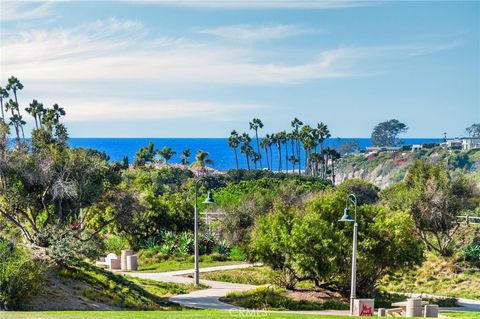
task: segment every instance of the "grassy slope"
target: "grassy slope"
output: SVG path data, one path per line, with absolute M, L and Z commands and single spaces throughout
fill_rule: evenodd
M 6 312 L 2 313 L 2 319 L 85 319 L 89 318 L 110 319 L 129 319 L 133 318 L 137 319 L 188 319 L 192 318 L 205 319 L 213 318 L 218 319 L 229 319 L 233 318 L 254 317 L 274 319 L 306 318 L 317 319 L 337 319 L 360 318 L 360 317 L 341 316 L 331 315 L 301 315 L 297 314 L 259 313 L 246 313 L 225 311 L 205 310 L 190 310 L 186 311 L 131 311 L 124 311 L 112 312 L 108 311 L 96 312 L 33 312 L 28 313 L 22 312 Z M 480 319 L 480 313 L 449 313 L 447 317 Z
M 183 294 L 194 290 L 193 285 L 189 285 L 166 283 L 117 275 L 86 263 L 74 267 L 57 269 L 53 273 L 54 278 L 50 282 L 51 286 L 45 288 L 45 292 L 32 301 L 31 309 L 52 310 L 65 310 L 70 309 L 74 310 L 93 309 L 125 309 L 140 310 L 181 309 L 181 307 L 168 301 L 168 297 L 175 294 Z M 51 303 L 51 307 L 47 306 Z
M 452 258 L 443 258 L 430 255 L 422 266 L 409 272 L 384 278 L 381 283 L 380 288 L 387 291 L 425 293 L 435 295 L 476 299 L 480 299 L 480 275 L 478 271 L 469 270 L 465 270 L 463 265 L 458 263 Z
M 263 285 L 271 283 L 271 275 L 272 271 L 268 267 L 262 266 L 260 267 L 253 267 L 242 269 L 237 269 L 220 271 L 210 272 L 203 274 L 203 277 L 208 280 L 228 282 L 244 284 L 259 285 Z

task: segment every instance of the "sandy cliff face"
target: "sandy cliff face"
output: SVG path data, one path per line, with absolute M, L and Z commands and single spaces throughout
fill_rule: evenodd
M 423 159 L 433 163 L 441 163 L 453 170 L 460 170 L 474 174 L 480 174 L 480 149 L 461 152 L 451 152 L 440 149 L 433 149 L 420 152 L 405 152 L 372 154 L 368 156 L 364 154 L 349 155 L 341 159 L 338 163 L 336 169 L 336 182 L 340 183 L 348 179 L 355 178 L 359 178 L 364 179 L 381 188 L 386 187 L 403 179 L 410 165 L 419 159 Z

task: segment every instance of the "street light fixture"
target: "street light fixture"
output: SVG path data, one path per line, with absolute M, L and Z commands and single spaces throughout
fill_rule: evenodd
M 199 223 L 197 203 L 198 193 L 198 186 L 199 182 L 204 178 L 200 177 L 195 182 L 195 192 L 194 215 L 194 286 L 197 287 L 199 286 L 199 242 L 198 244 Z M 212 192 L 209 191 L 207 197 L 203 202 L 205 204 L 213 204 L 214 202 Z
M 353 316 L 354 301 L 356 297 L 356 271 L 357 249 L 357 235 L 358 231 L 357 216 L 357 197 L 353 194 L 348 194 L 346 198 L 346 203 L 343 216 L 339 221 L 342 222 L 354 222 L 353 243 L 352 264 L 351 285 L 350 308 L 350 315 Z M 350 214 L 348 206 L 349 202 L 354 203 L 354 219 Z

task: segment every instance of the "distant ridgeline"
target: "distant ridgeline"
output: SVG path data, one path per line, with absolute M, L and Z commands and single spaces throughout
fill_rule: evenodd
M 417 160 L 421 159 L 433 163 L 442 164 L 450 170 L 454 171 L 456 170 L 471 174 L 480 182 L 480 148 L 463 149 L 442 143 L 441 147 L 436 144 L 419 146 L 418 148 L 409 146 L 397 148 L 367 148 L 366 152 L 346 155 L 337 162 L 336 182 L 339 183 L 347 179 L 354 178 L 360 178 L 365 179 L 381 188 L 385 187 L 402 180 L 407 172 L 410 165 Z

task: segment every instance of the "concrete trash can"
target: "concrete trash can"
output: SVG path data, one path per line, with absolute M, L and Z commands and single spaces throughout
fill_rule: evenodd
M 127 259 L 127 270 L 132 271 L 136 271 L 138 267 L 137 256 L 135 255 L 130 255 L 126 257 Z
M 374 300 L 372 299 L 355 299 L 354 301 L 353 314 L 355 316 L 373 316 L 374 314 Z
M 438 316 L 439 310 L 439 306 L 437 305 L 425 305 L 424 308 L 424 317 L 426 317 L 437 318 Z
M 417 298 L 409 298 L 408 300 L 407 298 L 406 309 L 406 317 L 422 317 L 423 315 L 423 311 L 422 300 Z
M 133 251 L 131 250 L 122 250 L 121 253 L 121 270 L 127 270 L 127 256 L 129 256 L 133 255 Z

